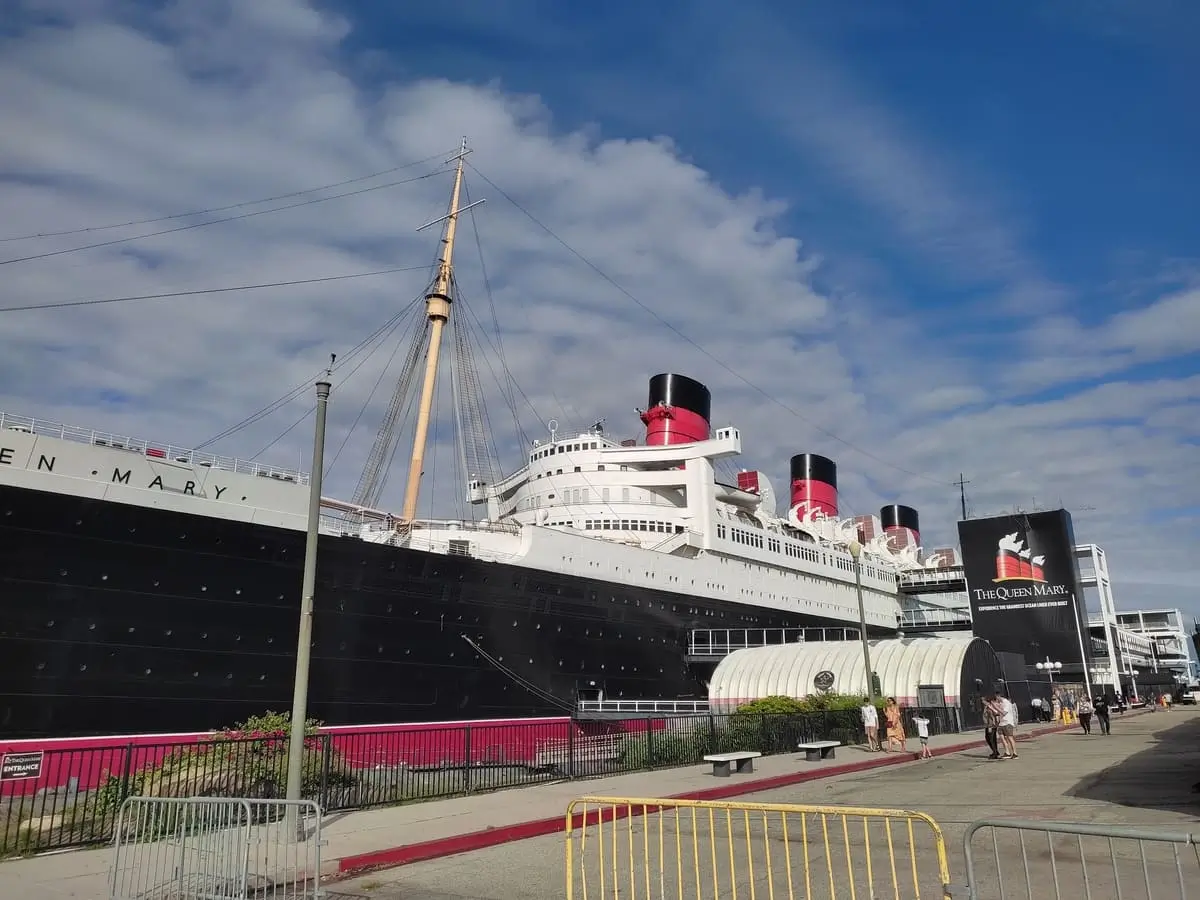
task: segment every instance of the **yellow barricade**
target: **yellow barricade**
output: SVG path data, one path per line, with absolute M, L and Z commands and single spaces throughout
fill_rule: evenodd
M 877 898 L 948 900 L 951 896 L 947 850 L 940 826 L 926 814 L 904 810 L 826 806 L 623 798 L 586 797 L 571 802 L 566 815 L 566 900 L 640 900 L 699 900 L 803 898 L 870 900 Z

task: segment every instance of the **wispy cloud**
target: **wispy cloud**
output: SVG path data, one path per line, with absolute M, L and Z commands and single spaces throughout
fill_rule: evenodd
M 998 185 L 989 190 L 983 173 L 969 171 L 929 141 L 921 138 L 895 111 L 885 107 L 836 60 L 816 46 L 784 18 L 748 12 L 728 31 L 724 43 L 727 53 L 718 63 L 726 79 L 739 85 L 749 113 L 794 144 L 804 160 L 814 160 L 849 186 L 864 206 L 881 216 L 909 248 L 939 268 L 942 278 L 961 286 L 987 287 L 998 309 L 1048 309 L 1064 299 L 1065 289 L 1051 281 L 1025 247 L 1017 221 L 998 200 Z

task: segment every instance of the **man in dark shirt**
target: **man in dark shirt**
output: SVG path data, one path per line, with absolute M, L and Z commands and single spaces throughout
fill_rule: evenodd
M 1095 713 L 1101 728 L 1102 734 L 1106 735 L 1110 734 L 1110 709 L 1107 699 L 1102 695 L 1097 695 L 1093 702 Z

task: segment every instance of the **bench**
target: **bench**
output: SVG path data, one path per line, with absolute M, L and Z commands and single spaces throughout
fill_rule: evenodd
M 842 741 L 824 740 L 798 744 L 798 749 L 805 751 L 807 761 L 818 761 L 824 759 L 831 759 L 835 758 L 835 752 L 837 747 L 842 745 Z
M 713 754 L 704 756 L 703 761 L 713 763 L 713 775 L 717 777 L 730 777 L 732 763 L 739 774 L 753 772 L 753 760 L 763 755 L 756 751 L 740 751 L 725 753 Z
M 540 771 L 565 771 L 569 774 L 574 774 L 574 770 L 582 765 L 600 766 L 620 760 L 627 735 L 613 735 L 589 736 L 577 735 L 572 738 L 550 739 L 542 742 L 538 748 L 531 768 Z

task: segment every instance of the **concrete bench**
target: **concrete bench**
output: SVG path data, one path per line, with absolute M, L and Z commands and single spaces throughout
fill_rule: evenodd
M 824 759 L 831 759 L 835 758 L 835 752 L 837 747 L 842 745 L 841 741 L 826 740 L 824 741 L 816 741 L 805 743 L 800 743 L 797 748 L 806 752 L 806 761 L 818 761 Z
M 761 757 L 762 753 L 754 751 L 737 751 L 703 756 L 703 761 L 713 763 L 713 775 L 717 777 L 729 777 L 731 773 L 731 764 L 735 765 L 737 773 L 753 773 L 753 759 Z

